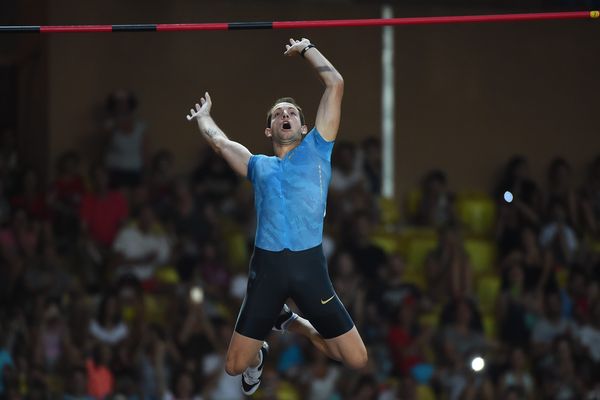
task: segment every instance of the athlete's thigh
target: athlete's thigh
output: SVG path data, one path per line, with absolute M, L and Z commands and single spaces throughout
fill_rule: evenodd
M 292 282 L 292 297 L 303 314 L 324 338 L 334 338 L 342 335 L 350 331 L 354 325 L 352 319 L 336 294 L 328 274 L 326 260 L 320 247 L 304 251 L 296 255 L 292 267 L 294 274 L 294 278 Z
M 262 341 L 266 338 L 282 308 L 284 302 L 287 297 L 287 279 L 284 266 L 280 254 L 263 250 L 256 248 L 251 261 L 246 295 L 236 322 L 235 331 L 242 336 Z
M 366 361 L 367 353 L 365 346 L 355 325 L 354 327 L 347 332 L 334 338 L 325 339 L 326 344 L 334 353 L 339 354 L 341 361 L 352 366 L 360 366 L 360 364 Z
M 244 366 L 248 366 L 255 358 L 264 341 L 251 338 L 240 334 L 234 331 L 230 341 L 227 353 L 227 359 L 232 360 Z

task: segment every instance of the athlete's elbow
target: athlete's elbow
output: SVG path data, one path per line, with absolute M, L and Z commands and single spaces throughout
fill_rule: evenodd
M 344 80 L 342 76 L 339 72 L 336 71 L 328 85 L 331 89 L 338 91 L 343 92 L 344 88 Z

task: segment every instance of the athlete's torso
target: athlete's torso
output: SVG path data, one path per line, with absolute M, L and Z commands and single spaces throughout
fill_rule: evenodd
M 255 245 L 265 250 L 276 251 L 287 249 L 294 251 L 306 250 L 322 243 L 323 222 L 325 214 L 327 194 L 331 175 L 331 154 L 334 143 L 326 141 L 314 127 L 298 146 L 281 159 L 274 156 L 255 155 L 250 158 L 248 169 L 248 179 L 252 182 L 255 193 L 255 204 L 257 212 L 257 227 Z

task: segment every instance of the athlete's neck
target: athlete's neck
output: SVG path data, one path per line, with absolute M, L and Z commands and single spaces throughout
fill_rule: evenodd
M 272 142 L 275 155 L 280 158 L 284 158 L 286 155 L 288 153 L 295 148 L 300 144 L 302 140 L 302 136 L 289 140 L 273 140 Z

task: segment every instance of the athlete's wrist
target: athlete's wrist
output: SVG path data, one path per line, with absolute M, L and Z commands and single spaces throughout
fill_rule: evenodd
M 304 47 L 304 48 L 300 53 L 300 55 L 303 57 L 301 58 L 305 58 L 305 53 L 312 48 L 316 48 L 317 47 L 313 44 L 311 43 Z

